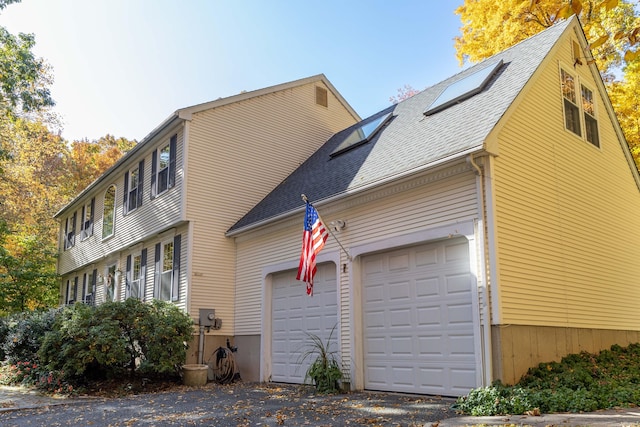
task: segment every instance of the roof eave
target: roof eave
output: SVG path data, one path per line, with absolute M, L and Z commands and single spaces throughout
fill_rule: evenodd
M 466 157 L 471 154 L 492 154 L 485 151 L 483 146 L 477 146 L 445 157 L 413 169 L 389 176 L 383 179 L 360 186 L 349 189 L 320 200 L 314 201 L 314 206 L 321 206 L 330 203 L 370 190 L 374 189 L 398 180 L 410 178 L 411 176 L 426 172 L 431 169 L 451 163 L 455 163 L 461 160 L 466 161 Z M 234 237 L 244 233 L 283 219 L 303 211 L 305 206 L 301 206 L 271 217 L 247 225 L 234 230 L 230 229 L 225 234 L 226 237 Z
M 88 193 L 94 189 L 107 179 L 112 173 L 125 163 L 138 152 L 142 150 L 145 146 L 159 134 L 166 129 L 182 121 L 187 120 L 183 114 L 178 110 L 172 114 L 153 130 L 148 134 L 125 155 L 117 161 L 94 181 L 90 184 L 68 203 L 54 215 L 54 219 L 59 218 Z

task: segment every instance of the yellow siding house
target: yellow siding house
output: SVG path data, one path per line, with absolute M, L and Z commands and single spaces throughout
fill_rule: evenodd
M 235 281 L 228 289 L 235 291 L 233 330 L 242 377 L 264 381 L 303 382 L 305 367 L 296 362 L 310 332 L 332 340 L 341 357 L 345 385 L 353 388 L 456 396 L 497 379 L 513 384 L 531 366 L 582 350 L 593 351 L 640 341 L 640 180 L 577 18 L 560 23 L 404 101 L 338 132 L 226 232 L 235 249 Z M 303 193 L 312 201 L 332 233 L 319 256 L 313 297 L 306 296 L 304 283 L 295 280 L 300 253 L 304 210 Z M 207 273 L 200 264 L 193 271 Z

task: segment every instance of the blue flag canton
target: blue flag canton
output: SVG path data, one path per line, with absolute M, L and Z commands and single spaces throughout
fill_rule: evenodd
M 318 220 L 318 216 L 317 212 L 314 207 L 310 204 L 307 204 L 305 217 L 305 221 L 304 225 L 305 231 L 312 231 L 314 223 Z

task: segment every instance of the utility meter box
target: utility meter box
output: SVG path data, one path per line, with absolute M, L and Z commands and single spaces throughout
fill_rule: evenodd
M 210 327 L 214 327 L 215 323 L 215 309 L 201 309 L 203 308 L 199 309 L 199 325 L 201 326 Z

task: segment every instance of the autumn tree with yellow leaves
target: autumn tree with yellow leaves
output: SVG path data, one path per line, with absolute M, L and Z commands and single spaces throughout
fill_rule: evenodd
M 70 143 L 49 129 L 57 127 L 57 119 L 50 109 L 54 104 L 48 88 L 52 81 L 51 69 L 42 58 L 36 57 L 32 51 L 35 41 L 33 35 L 23 34 L 13 35 L 0 26 L 0 316 L 11 313 L 48 307 L 57 305 L 59 284 L 56 269 L 58 225 L 52 216 L 75 195 L 109 168 L 126 152 L 134 146 L 136 142 L 108 135 L 96 141 L 81 140 Z M 20 0 L 0 0 L 0 11 L 10 4 Z
M 640 170 L 640 102 L 637 97 L 640 91 L 640 3 L 627 0 L 467 0 L 455 11 L 462 21 L 461 34 L 455 40 L 457 55 L 461 64 L 480 61 L 513 45 L 551 26 L 558 21 L 577 15 L 582 25 L 592 53 L 607 89 L 621 126 L 637 165 Z

